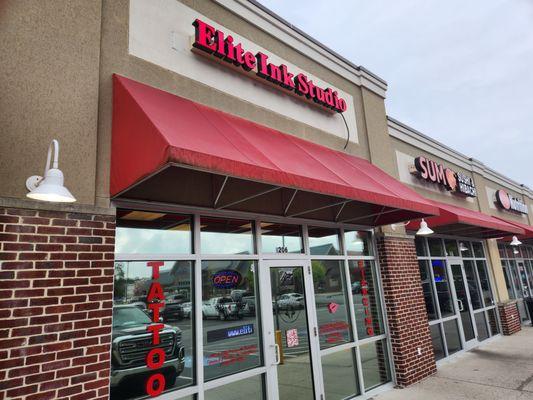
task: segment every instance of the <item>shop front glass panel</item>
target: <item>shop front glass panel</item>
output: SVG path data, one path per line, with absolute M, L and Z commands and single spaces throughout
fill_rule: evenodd
M 330 228 L 316 227 L 309 226 L 308 231 L 310 254 L 313 255 L 340 255 L 339 230 Z
M 466 284 L 463 277 L 461 265 L 457 264 L 452 264 L 451 268 L 454 281 L 455 289 L 456 294 L 459 306 L 459 312 L 461 317 L 465 341 L 471 340 L 475 338 L 471 314 L 470 313 L 470 306 L 467 295 L 466 288 Z
M 344 242 L 348 256 L 373 256 L 372 233 L 368 231 L 359 231 L 355 230 L 345 229 L 344 234 Z
M 420 270 L 423 293 L 429 320 L 434 320 L 438 319 L 438 316 L 435 304 L 434 294 L 431 279 L 431 274 L 429 268 L 429 260 L 419 260 L 419 266 Z
M 506 261 L 502 261 L 502 269 L 503 267 L 505 281 L 508 293 L 510 299 L 515 299 L 516 297 L 512 284 L 512 278 L 510 268 L 507 262 Z
M 344 261 L 322 260 L 312 260 L 312 272 L 315 295 L 315 302 L 320 344 L 321 349 L 327 348 L 346 343 L 352 340 L 351 333 L 351 328 L 348 315 L 347 294 L 344 276 Z
M 427 239 L 429 248 L 430 256 L 435 257 L 440 257 L 445 256 L 445 253 L 442 239 L 438 238 L 429 238 Z
M 472 245 L 475 259 L 476 258 L 485 258 L 482 242 L 472 242 Z
M 459 252 L 459 248 L 456 240 L 448 239 L 444 239 L 446 254 L 449 257 L 458 257 L 460 256 Z
M 476 313 L 475 314 L 475 320 L 477 331 L 477 338 L 479 341 L 483 341 L 489 337 L 489 333 L 487 328 L 486 321 L 485 313 L 483 311 Z
M 256 289 L 256 261 L 244 260 L 218 260 L 216 261 L 202 261 L 202 304 L 204 360 L 204 377 L 206 381 L 257 367 L 262 365 L 259 313 L 258 306 L 258 297 Z
M 266 399 L 264 391 L 263 375 L 259 375 L 241 380 L 206 391 L 204 395 L 204 400 L 262 400 Z
M 382 340 L 379 340 L 374 342 L 365 344 L 360 346 L 361 365 L 365 390 L 368 391 L 386 382 L 390 381 L 390 369 L 386 342 Z
M 365 260 L 350 260 L 349 265 L 351 289 L 356 320 L 357 332 L 359 340 L 384 333 L 380 297 L 377 285 L 376 275 L 373 261 Z
M 482 308 L 483 304 L 481 298 L 481 294 L 475 269 L 476 269 L 476 264 L 471 260 L 464 260 L 463 264 L 465 273 L 467 286 L 469 291 L 471 304 L 474 310 Z
M 428 253 L 426 245 L 426 239 L 422 237 L 418 236 L 415 237 L 415 242 L 416 252 L 418 257 L 427 257 Z
M 533 260 L 526 260 L 527 271 L 528 273 L 528 278 L 529 286 L 532 297 L 533 297 Z
M 117 210 L 117 217 L 116 240 L 115 249 L 116 253 L 127 254 L 190 254 L 192 247 L 191 218 L 185 215 L 168 213 L 148 212 L 132 210 Z
M 492 309 L 488 310 L 487 311 L 488 319 L 489 323 L 490 335 L 492 336 L 500 333 L 500 329 L 499 326 L 497 313 L 495 308 Z
M 446 269 L 446 265 L 444 260 L 431 260 L 432 267 L 435 284 L 437 292 L 437 297 L 439 304 L 441 313 L 441 317 L 444 317 L 454 315 L 455 311 L 453 305 L 453 300 L 449 283 L 449 281 Z
M 206 217 L 201 217 L 200 225 L 200 232 L 201 252 L 205 254 L 250 254 L 254 253 L 253 229 L 251 221 L 245 220 Z
M 449 356 L 450 355 L 462 349 L 461 340 L 460 338 L 458 324 L 456 319 L 452 319 L 444 322 L 443 327 L 446 340 L 447 348 Z
M 113 332 L 111 366 L 111 400 L 140 398 L 146 395 L 146 380 L 153 374 L 159 372 L 164 375 L 166 391 L 171 391 L 194 384 L 194 356 L 195 348 L 194 333 L 193 290 L 192 277 L 193 265 L 192 261 L 165 261 L 160 270 L 160 275 L 157 281 L 161 285 L 165 299 L 164 306 L 155 308 L 149 306 L 148 297 L 152 282 L 152 268 L 148 267 L 146 262 L 117 261 L 115 265 L 113 315 Z M 146 356 L 155 347 L 161 347 L 165 353 L 165 361 L 161 368 L 153 370 L 146 369 Z M 160 332 L 160 345 L 153 345 L 153 334 L 146 329 L 154 324 L 154 317 L 164 325 Z M 160 314 L 158 319 L 154 312 Z
M 459 247 L 460 249 L 461 256 L 464 258 L 472 258 L 473 256 L 472 246 L 471 242 L 465 241 L 460 241 Z
M 261 233 L 262 253 L 290 253 L 295 254 L 304 253 L 301 227 L 297 225 L 261 222 Z
M 435 324 L 430 326 L 430 331 L 433 349 L 434 351 L 435 360 L 439 360 L 445 357 L 444 345 L 440 329 L 440 324 Z
M 510 270 L 512 281 L 515 291 L 517 297 L 521 299 L 524 297 L 524 293 L 523 289 L 517 269 L 516 263 L 514 259 L 509 261 L 510 266 Z
M 476 264 L 480 282 L 480 284 L 483 296 L 485 307 L 488 307 L 494 305 L 494 301 L 489 279 L 488 274 L 486 262 L 483 260 L 476 260 Z
M 273 305 L 274 328 L 282 340 L 277 343 L 285 361 L 277 366 L 277 373 L 279 397 L 281 400 L 304 399 L 314 399 L 314 385 L 311 358 L 305 287 L 304 282 L 304 272 L 303 267 L 270 267 L 270 274 L 271 289 Z
M 325 397 L 329 400 L 339 400 L 352 397 L 359 394 L 359 390 L 358 377 L 356 369 L 356 360 L 353 347 L 349 349 L 341 350 L 331 354 L 327 355 L 321 357 L 322 363 L 322 369 L 324 381 Z
M 524 298 L 525 297 L 530 297 L 531 295 L 529 284 L 527 276 L 527 273 L 524 261 L 517 261 L 517 270 L 519 275 L 520 281 L 521 286 Z

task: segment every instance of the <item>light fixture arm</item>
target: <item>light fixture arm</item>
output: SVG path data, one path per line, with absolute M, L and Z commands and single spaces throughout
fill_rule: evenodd
M 52 168 L 57 169 L 58 169 L 59 146 L 58 140 L 54 139 L 53 139 L 50 144 L 48 149 L 47 160 L 45 168 L 45 171 L 43 176 L 46 176 L 46 174 L 50 168 L 51 157 L 52 153 L 52 147 L 53 145 L 54 153 L 53 164 Z

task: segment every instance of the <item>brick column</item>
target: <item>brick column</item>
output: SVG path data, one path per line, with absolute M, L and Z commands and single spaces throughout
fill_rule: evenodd
M 0 398 L 34 400 L 59 399 L 107 399 L 109 391 L 110 351 L 112 321 L 114 237 L 115 231 L 114 216 L 37 210 L 0 208 L 0 346 Z
M 411 385 L 436 372 L 436 368 L 427 315 L 422 289 L 421 280 L 414 241 L 412 238 L 400 238 L 380 235 L 377 239 L 377 245 L 384 296 L 384 302 L 387 313 L 397 385 L 402 388 Z
M 512 301 L 508 301 L 504 303 L 499 303 L 498 308 L 502 330 L 503 335 L 511 335 L 521 330 L 521 321 L 516 300 Z

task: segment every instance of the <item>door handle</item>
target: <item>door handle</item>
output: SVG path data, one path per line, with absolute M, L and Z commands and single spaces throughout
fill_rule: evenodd
M 462 301 L 463 300 L 457 299 L 457 301 L 459 305 L 459 310 L 460 312 L 464 311 L 464 305 Z
M 275 354 L 275 363 L 272 365 L 279 365 L 281 360 L 280 353 L 280 348 L 278 344 L 277 343 L 272 346 L 273 348 L 274 346 Z

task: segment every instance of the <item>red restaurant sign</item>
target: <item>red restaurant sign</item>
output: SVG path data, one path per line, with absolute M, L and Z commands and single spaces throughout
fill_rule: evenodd
M 306 98 L 324 107 L 341 113 L 347 110 L 347 102 L 338 96 L 338 92 L 330 88 L 322 88 L 318 86 L 303 73 L 295 74 L 290 72 L 285 64 L 277 65 L 269 61 L 269 56 L 261 52 L 253 53 L 244 49 L 241 43 L 235 43 L 234 38 L 197 18 L 193 23 L 195 30 L 195 38 L 193 47 L 221 59 L 242 69 L 247 72 L 254 71 L 256 76 L 284 89 Z

